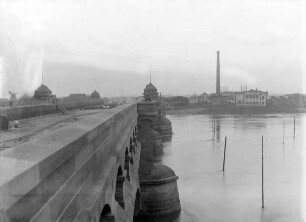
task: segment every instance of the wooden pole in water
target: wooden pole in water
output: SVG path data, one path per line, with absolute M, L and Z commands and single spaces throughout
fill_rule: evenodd
M 295 116 L 294 119 L 294 139 L 295 137 L 295 125 L 296 121 L 295 120 Z
M 264 166 L 263 151 L 263 134 L 262 136 L 262 208 L 264 208 Z
M 223 166 L 223 171 L 225 171 L 225 165 L 226 151 L 227 137 L 225 137 L 225 142 L 224 149 L 224 153 Z

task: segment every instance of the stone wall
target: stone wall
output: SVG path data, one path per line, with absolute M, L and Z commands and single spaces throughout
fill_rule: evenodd
M 165 116 L 166 114 L 166 107 L 164 103 L 156 102 L 140 102 L 139 101 L 137 110 L 139 115 L 148 115 L 161 116 Z
M 60 112 L 59 106 L 55 104 L 43 104 L 39 105 L 20 106 L 10 107 L 4 107 L 0 108 L 0 115 L 1 113 L 5 113 L 9 116 L 9 120 L 13 120 L 22 119 L 38 116 L 56 113 Z M 103 104 L 103 101 L 90 101 L 86 102 L 73 102 L 62 104 L 65 109 L 68 110 L 79 109 L 89 107 L 97 106 Z
M 72 122 L 61 128 L 46 130 L 44 134 L 38 134 L 33 140 L 1 152 L 0 169 L 0 221 L 85 221 L 133 221 L 135 197 L 139 188 L 138 172 L 140 153 L 140 145 L 135 138 L 136 134 L 137 115 L 136 104 L 113 108 L 102 113 L 88 116 L 76 122 Z

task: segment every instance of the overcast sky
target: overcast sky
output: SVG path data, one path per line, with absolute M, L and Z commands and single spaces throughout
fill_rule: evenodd
M 248 89 L 255 88 L 273 93 L 290 93 L 303 91 L 303 70 L 305 74 L 305 45 L 303 41 L 305 37 L 305 6 L 301 0 L 115 0 L 0 0 L 0 96 L 8 96 L 7 91 L 11 90 L 22 94 L 26 92 L 31 94 L 42 82 L 42 65 L 44 70 L 44 83 L 58 96 L 64 96 L 70 93 L 91 93 L 95 88 L 104 96 L 141 95 L 149 79 L 148 71 L 149 67 L 148 57 L 151 56 L 152 70 L 152 83 L 164 94 L 189 94 L 206 92 L 210 93 L 215 92 L 216 58 L 216 51 L 221 50 L 221 86 L 227 86 L 229 90 L 240 90 L 240 85 L 248 85 Z

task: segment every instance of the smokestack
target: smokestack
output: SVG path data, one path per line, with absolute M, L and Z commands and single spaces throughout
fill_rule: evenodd
M 216 81 L 216 95 L 219 96 L 220 94 L 220 64 L 219 51 L 217 51 L 217 68 L 216 72 L 217 70 Z
M 241 86 L 241 93 L 242 91 L 242 84 Z

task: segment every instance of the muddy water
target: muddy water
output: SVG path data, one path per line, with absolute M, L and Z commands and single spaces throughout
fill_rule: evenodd
M 303 154 L 303 121 L 306 116 L 299 114 L 287 114 L 285 115 L 268 115 L 248 116 L 226 115 L 215 116 L 209 115 L 168 116 L 172 123 L 174 134 L 171 141 L 164 144 L 164 154 L 161 158 L 161 162 L 172 168 L 179 177 L 178 185 L 182 209 L 178 222 L 221 221 L 238 222 L 253 221 L 268 222 L 272 221 L 287 222 L 302 221 L 302 196 L 303 168 L 302 164 Z M 262 210 L 261 193 L 261 135 L 264 135 L 264 186 L 265 208 Z M 227 145 L 225 167 L 225 173 L 222 169 L 225 137 L 227 137 Z M 293 115 L 296 117 L 296 132 L 294 137 Z

